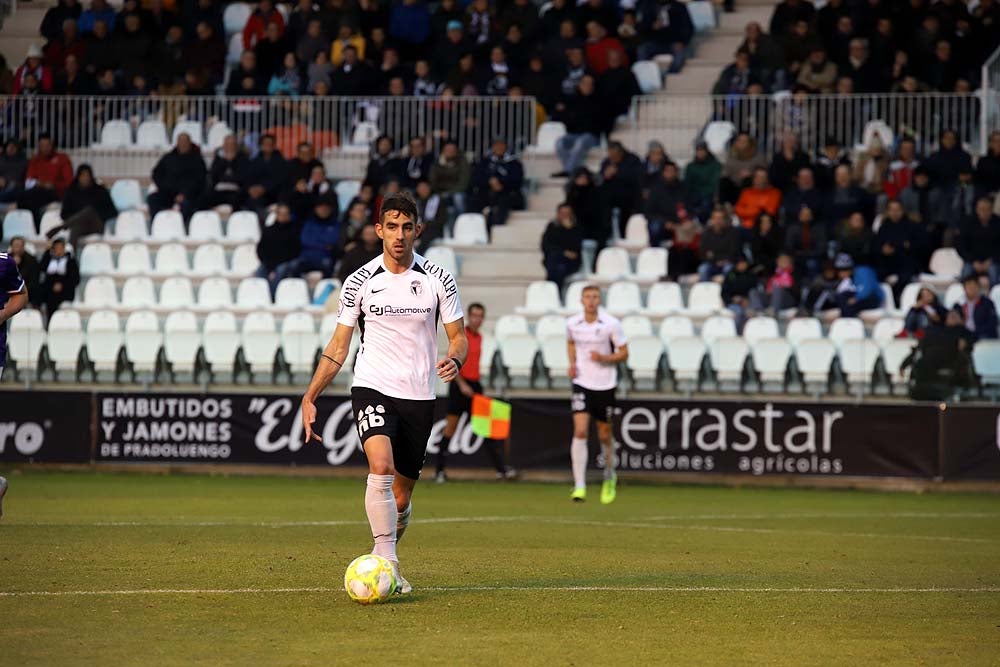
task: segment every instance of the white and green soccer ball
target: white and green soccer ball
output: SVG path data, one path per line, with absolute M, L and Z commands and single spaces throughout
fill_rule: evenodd
M 345 572 L 344 584 L 347 592 L 351 599 L 361 604 L 373 604 L 385 601 L 396 591 L 398 584 L 392 564 L 386 558 L 373 554 L 365 554 L 352 561 Z

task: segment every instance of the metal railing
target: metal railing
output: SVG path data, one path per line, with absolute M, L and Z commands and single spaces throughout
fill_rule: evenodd
M 338 155 L 354 156 L 362 168 L 367 161 L 372 140 L 381 135 L 392 137 L 395 150 L 405 147 L 411 138 L 424 137 L 436 153 L 446 139 L 452 138 L 470 155 L 483 155 L 496 135 L 505 138 L 511 151 L 518 153 L 534 141 L 535 115 L 534 98 L 465 97 L 461 98 L 391 97 L 372 98 L 344 97 L 197 97 L 141 96 L 32 96 L 0 97 L 0 139 L 18 138 L 31 150 L 42 133 L 50 134 L 58 147 L 71 155 L 75 164 L 91 161 L 100 176 L 108 178 L 133 177 L 147 173 L 158 157 L 174 143 L 175 135 L 184 130 L 208 153 L 219 145 L 227 134 L 233 133 L 254 152 L 261 135 L 273 133 L 283 154 L 292 156 L 299 141 L 311 141 L 319 155 L 333 162 Z M 332 174 L 359 178 L 355 165 L 348 174 Z
M 1000 47 L 983 63 L 981 74 L 981 92 L 984 101 L 983 106 L 986 111 L 981 115 L 981 134 L 984 143 L 982 153 L 986 151 L 985 143 L 992 132 L 1000 131 Z

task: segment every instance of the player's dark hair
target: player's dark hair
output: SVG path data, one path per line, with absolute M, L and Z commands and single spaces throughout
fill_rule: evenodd
M 414 223 L 418 223 L 418 211 L 416 203 L 412 196 L 406 192 L 398 192 L 384 197 L 378 217 L 379 224 L 384 224 L 386 213 L 392 211 L 405 215 L 411 219 Z
M 485 315 L 486 310 L 484 305 L 478 302 L 472 302 L 468 307 L 469 312 L 477 309 L 481 310 Z

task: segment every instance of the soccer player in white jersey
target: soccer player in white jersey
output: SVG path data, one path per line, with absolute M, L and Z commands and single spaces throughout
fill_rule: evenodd
M 455 278 L 447 271 L 413 252 L 414 242 L 422 230 L 413 198 L 401 193 L 385 197 L 375 229 L 383 244 L 383 253 L 349 275 L 341 290 L 337 327 L 321 358 L 301 405 L 306 442 L 320 437 L 311 429 L 316 417 L 315 400 L 345 364 L 355 324 L 360 328 L 361 342 L 355 364 L 351 396 L 358 433 L 370 466 L 364 505 L 374 538 L 374 553 L 393 562 L 402 594 L 413 589 L 400 574 L 396 546 L 410 522 L 412 492 L 419 477 L 434 420 L 435 374 L 448 383 L 458 375 L 468 351 L 462 312 Z M 449 340 L 447 354 L 437 361 L 437 322 L 442 321 Z
M 572 381 L 571 409 L 573 414 L 573 438 L 571 444 L 571 465 L 574 479 L 573 502 L 583 502 L 586 498 L 586 477 L 589 426 L 591 417 L 596 421 L 598 437 L 604 452 L 604 477 L 601 494 L 601 502 L 608 505 L 616 498 L 616 482 L 612 420 L 616 406 L 617 364 L 628 359 L 627 342 L 620 321 L 600 308 L 601 294 L 597 286 L 589 285 L 582 292 L 581 301 L 584 311 L 567 319 L 567 334 L 570 377 Z

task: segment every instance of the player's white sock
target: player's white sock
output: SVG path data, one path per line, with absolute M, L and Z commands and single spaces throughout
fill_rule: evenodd
M 586 485 L 586 472 L 588 451 L 587 446 L 587 440 L 584 438 L 573 438 L 571 444 L 571 464 L 575 488 L 584 488 Z
M 394 476 L 369 474 L 367 480 L 365 499 L 366 512 L 371 528 L 374 541 L 373 553 L 392 561 L 397 561 L 396 551 L 397 527 L 398 513 L 392 487 Z
M 398 514 L 396 533 L 396 540 L 397 544 L 401 539 L 409 523 L 411 514 L 412 503 L 409 503 L 403 511 Z
M 616 478 L 614 454 L 614 445 L 613 441 L 610 445 L 602 443 L 605 456 L 605 461 L 603 471 L 603 480 L 612 480 Z

